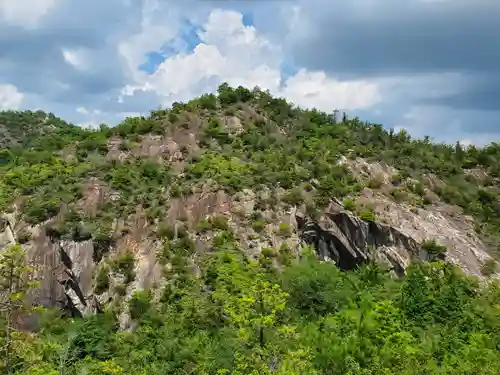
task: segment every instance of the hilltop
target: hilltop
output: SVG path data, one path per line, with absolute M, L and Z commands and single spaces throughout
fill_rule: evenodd
M 24 322 L 25 328 L 44 327 L 31 350 L 39 357 L 18 359 L 19 372 L 29 364 L 52 374 L 57 367 L 55 358 L 73 332 L 80 334 L 70 346 L 76 351 L 67 364 L 69 371 L 115 374 L 145 370 L 147 374 L 249 374 L 253 373 L 306 374 L 495 374 L 500 367 L 500 357 L 495 351 L 498 336 L 495 287 L 484 287 L 490 278 L 495 280 L 500 247 L 500 143 L 484 147 L 438 144 L 426 139 L 412 139 L 407 132 L 387 130 L 381 126 L 314 110 L 303 110 L 260 89 L 232 88 L 224 83 L 216 94 L 205 94 L 186 103 L 174 103 L 171 108 L 152 111 L 149 116 L 128 118 L 114 128 L 103 125 L 97 130 L 84 130 L 45 112 L 0 112 L 0 248 L 20 244 L 41 285 L 29 292 L 33 303 L 63 312 L 49 327 L 37 322 Z M 49 343 L 59 349 L 48 356 L 35 346 Z M 65 327 L 69 316 L 78 320 Z

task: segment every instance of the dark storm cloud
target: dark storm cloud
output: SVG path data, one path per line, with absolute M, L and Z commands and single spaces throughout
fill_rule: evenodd
M 298 64 L 313 69 L 320 69 L 345 78 L 404 75 L 443 72 L 457 72 L 465 74 L 469 77 L 459 93 L 440 98 L 440 104 L 456 108 L 481 109 L 500 109 L 499 89 L 500 65 L 500 2 L 492 0 L 418 1 L 414 0 L 404 1 L 389 0 L 376 2 L 364 0 L 354 0 L 343 4 L 322 2 L 323 6 L 305 7 L 308 28 L 290 46 L 290 52 Z

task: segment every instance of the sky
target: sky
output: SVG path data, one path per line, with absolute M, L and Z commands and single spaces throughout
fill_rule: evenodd
M 492 0 L 274 0 L 0 0 L 0 109 L 43 109 L 81 126 L 115 125 L 128 116 L 147 115 L 151 110 L 167 107 L 174 101 L 187 101 L 205 92 L 214 92 L 220 83 L 227 82 L 232 86 L 261 87 L 304 108 L 314 107 L 329 112 L 338 109 L 363 120 L 383 124 L 386 128 L 405 129 L 417 137 L 429 136 L 437 141 L 482 144 L 500 140 L 500 1 Z

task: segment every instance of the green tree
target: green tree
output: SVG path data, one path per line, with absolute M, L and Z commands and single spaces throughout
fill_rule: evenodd
M 29 289 L 39 285 L 31 279 L 33 269 L 25 264 L 25 253 L 20 245 L 13 245 L 0 253 L 0 312 L 5 318 L 5 333 L 1 350 L 3 354 L 3 373 L 10 374 L 14 371 L 15 363 L 12 363 L 13 355 L 13 340 L 15 340 L 16 323 L 16 319 L 22 315 L 30 313 L 35 309 L 26 302 L 27 293 Z

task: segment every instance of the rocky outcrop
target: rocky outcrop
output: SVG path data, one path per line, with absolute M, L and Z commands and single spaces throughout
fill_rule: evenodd
M 389 198 L 366 188 L 356 200 L 360 204 L 372 207 L 379 221 L 391 227 L 395 228 L 406 236 L 412 238 L 419 243 L 432 238 L 442 245 L 446 247 L 446 260 L 458 266 L 468 274 L 482 278 L 481 269 L 483 264 L 492 257 L 488 254 L 488 249 L 474 229 L 474 219 L 467 215 L 458 207 L 440 203 L 429 205 L 424 208 L 418 208 L 395 202 Z
M 371 260 L 387 265 L 397 276 L 402 277 L 406 268 L 412 260 L 418 259 L 423 260 L 431 260 L 435 258 L 422 249 L 417 241 L 390 226 L 373 222 L 364 221 L 339 207 L 332 209 L 317 221 L 312 220 L 299 214 L 296 217 L 301 239 L 306 243 L 313 246 L 322 259 L 332 261 L 344 270 L 353 269 Z
M 214 232 L 197 233 L 197 225 L 203 220 L 218 215 L 227 217 L 231 228 L 243 249 L 251 258 L 258 259 L 263 248 L 281 249 L 282 245 L 298 254 L 305 244 L 313 245 L 321 259 L 334 262 L 341 269 L 348 270 L 372 260 L 388 266 L 400 278 L 413 260 L 431 260 L 437 258 L 421 247 L 425 239 L 434 239 L 447 248 L 446 260 L 456 264 L 469 274 L 481 277 L 481 266 L 490 258 L 483 243 L 474 232 L 472 220 L 452 206 L 436 204 L 423 208 L 407 207 L 369 189 L 365 189 L 355 200 L 363 206 L 371 206 L 376 216 L 376 221 L 365 221 L 343 207 L 342 203 L 335 200 L 317 220 L 307 217 L 299 208 L 281 204 L 268 204 L 277 200 L 266 189 L 256 192 L 247 189 L 232 196 L 214 186 L 208 184 L 188 197 L 170 199 L 167 212 L 163 220 L 169 223 L 187 226 L 195 242 L 196 250 L 202 252 L 210 249 Z M 137 212 L 125 219 L 115 219 L 114 230 L 115 236 L 107 257 L 95 256 L 98 251 L 91 239 L 80 241 L 61 240 L 49 237 L 43 225 L 31 227 L 15 222 L 15 214 L 3 215 L 0 219 L 0 249 L 16 243 L 16 233 L 29 233 L 30 240 L 23 244 L 26 251 L 28 263 L 34 267 L 36 278 L 42 283 L 33 295 L 34 301 L 45 306 L 60 307 L 73 317 L 102 311 L 107 304 L 126 304 L 135 290 L 154 288 L 161 283 L 163 274 L 155 256 L 163 244 L 152 235 L 155 229 L 139 206 Z M 114 271 L 110 273 L 109 287 L 107 291 L 96 293 L 96 272 L 103 267 L 109 270 L 113 259 L 127 252 L 132 252 L 135 260 L 133 282 L 124 282 Z M 85 183 L 81 209 L 89 216 L 95 215 L 103 201 L 112 200 L 115 193 L 100 181 L 92 179 Z M 124 327 L 131 323 L 124 312 L 120 319 Z M 256 231 L 255 221 L 260 221 L 263 227 Z M 119 228 L 128 228 L 121 232 Z

